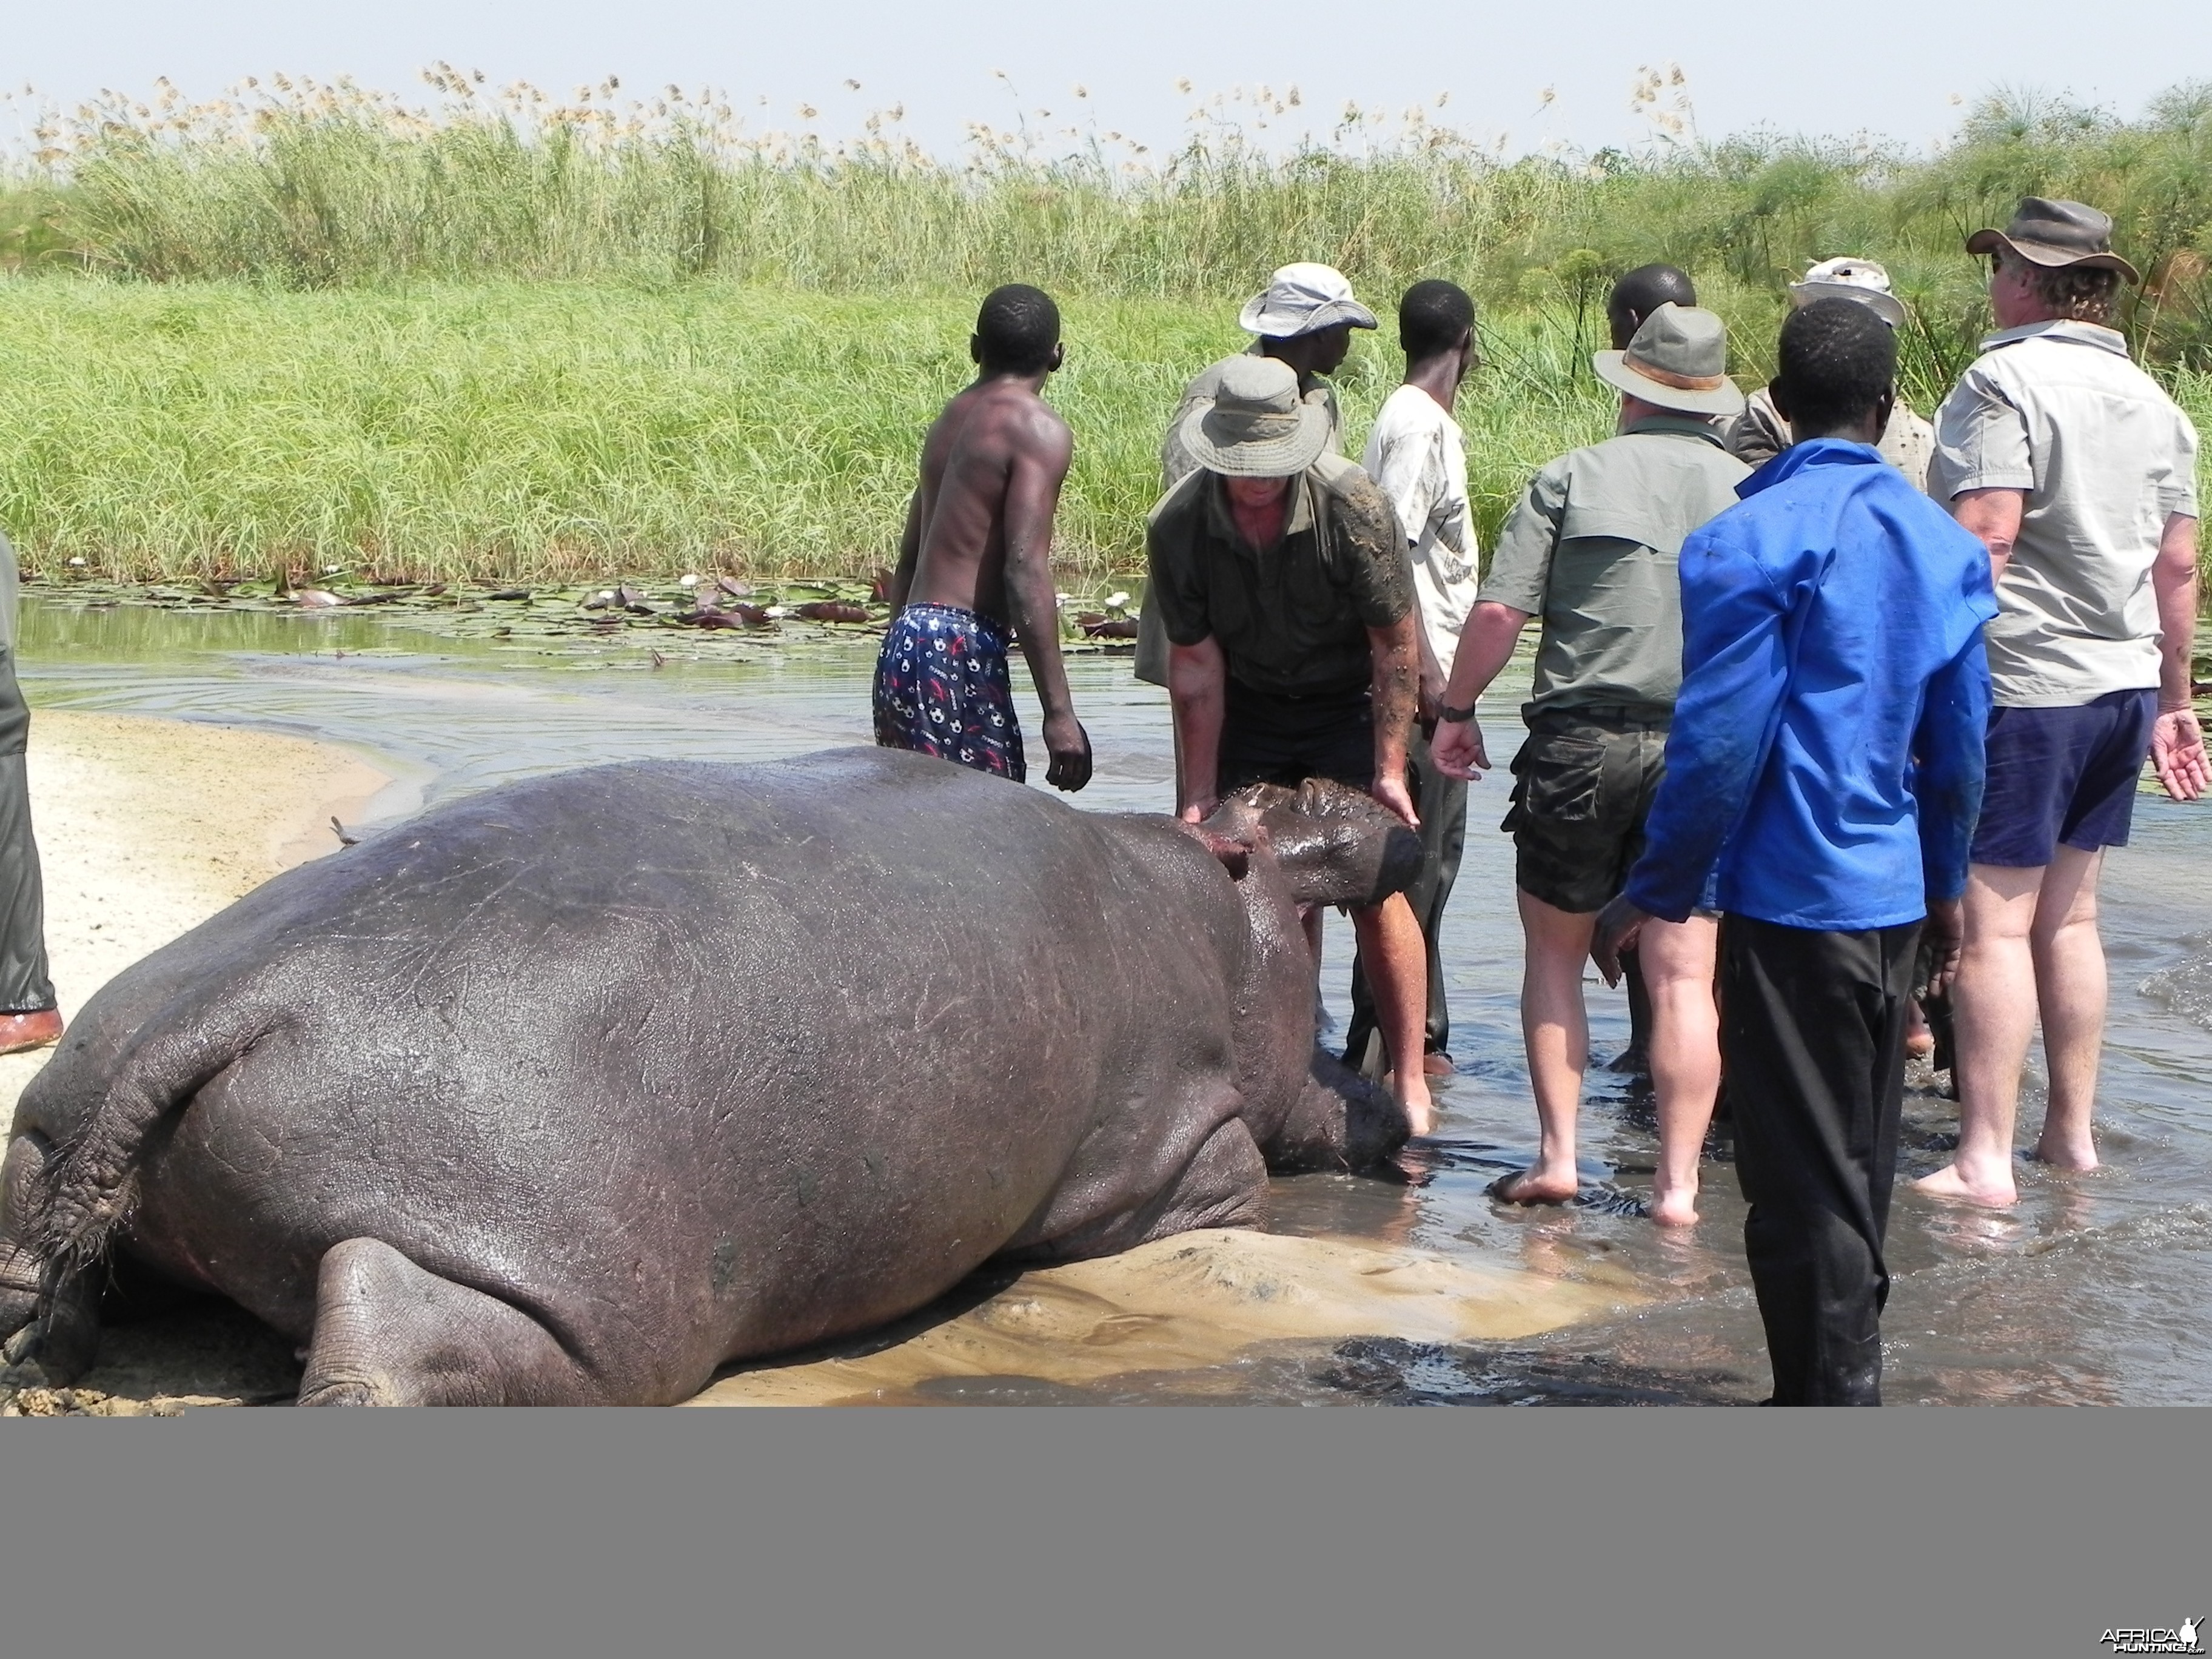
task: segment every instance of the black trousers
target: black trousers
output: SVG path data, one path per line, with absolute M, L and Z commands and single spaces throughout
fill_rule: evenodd
M 1881 1358 L 1878 1322 L 1890 1286 L 1882 1252 L 1899 1139 L 1907 1014 L 1920 923 L 1857 933 L 1827 933 L 1785 927 L 1730 915 L 1722 921 L 1722 1052 L 1735 1110 L 1737 1169 L 1748 1209 L 1745 1249 L 1767 1338 L 1778 1405 L 1879 1406 Z
M 1431 762 L 1426 735 L 1417 726 L 1413 732 L 1408 753 L 1408 785 L 1421 821 L 1420 836 L 1424 856 L 1421 875 L 1405 895 L 1423 930 L 1427 961 L 1426 1052 L 1449 1052 L 1449 1021 L 1440 953 L 1441 926 L 1464 852 L 1468 809 L 1468 783 L 1441 773 Z M 1362 963 L 1356 957 L 1351 990 L 1352 1009 L 1344 1053 L 1344 1062 L 1376 1081 L 1389 1069 L 1391 1060 L 1378 1026 L 1373 995 Z

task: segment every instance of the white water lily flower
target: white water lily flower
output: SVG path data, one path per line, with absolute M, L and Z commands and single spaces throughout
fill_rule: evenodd
M 793 614 L 792 608 L 785 605 L 772 605 L 766 608 L 765 614 L 770 619 L 786 619 Z
M 1066 592 L 1059 592 L 1054 595 L 1056 605 L 1063 607 L 1073 602 L 1073 596 Z
M 1108 609 L 1119 609 L 1126 607 L 1129 604 L 1131 596 L 1127 591 L 1119 591 L 1108 596 L 1103 603 Z
M 615 590 L 601 590 L 597 596 L 601 601 L 612 601 L 616 597 Z
M 70 567 L 82 568 L 85 566 L 87 562 L 86 558 L 81 556 L 72 556 L 67 562 Z
M 331 564 L 323 568 L 321 574 L 327 575 L 339 574 L 344 567 L 337 564 Z
M 696 574 L 687 574 L 679 578 L 679 586 L 688 588 L 695 586 L 700 582 L 701 578 Z

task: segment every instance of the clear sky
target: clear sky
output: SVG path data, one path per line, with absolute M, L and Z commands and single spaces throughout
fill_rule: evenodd
M 1638 67 L 1678 64 L 1686 71 L 1698 130 L 1711 138 L 1759 126 L 1844 137 L 1862 132 L 1923 146 L 1950 130 L 1966 100 L 2002 87 L 2068 94 L 2131 114 L 2167 85 L 2212 76 L 2212 6 L 2204 0 L 2139 0 L 2106 12 L 2044 0 L 1870 0 L 1840 5 L 1659 5 L 1607 0 L 1498 4 L 1376 0 L 1206 5 L 1189 0 L 920 0 L 767 6 L 694 0 L 0 0 L 0 86 L 25 84 L 70 103 L 105 86 L 137 94 L 165 74 L 195 98 L 280 69 L 417 92 L 414 71 L 437 58 L 558 92 L 617 73 L 627 91 L 706 83 L 727 90 L 756 126 L 799 127 L 799 105 L 815 106 L 818 131 L 849 134 L 866 111 L 902 103 L 908 132 L 939 153 L 957 149 L 968 119 L 1056 127 L 1080 111 L 1157 146 L 1173 144 L 1200 95 L 1244 87 L 1300 88 L 1305 123 L 1276 122 L 1270 140 L 1310 125 L 1322 137 L 1347 99 L 1392 110 L 1450 93 L 1443 119 L 1518 153 L 1556 140 L 1586 149 L 1648 140 L 1652 128 L 1628 107 Z

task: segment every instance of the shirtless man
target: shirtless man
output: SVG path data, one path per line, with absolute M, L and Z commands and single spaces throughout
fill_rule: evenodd
M 1039 396 L 1045 380 L 1064 360 L 1055 303 L 1036 288 L 1010 283 L 985 298 L 969 347 L 979 376 L 947 404 L 924 441 L 920 485 L 912 500 L 889 597 L 896 612 L 880 653 L 872 696 L 878 744 L 939 757 L 1022 782 L 1027 772 L 1007 668 L 1007 630 L 1018 637 L 1042 705 L 1048 782 L 1065 792 L 1083 789 L 1093 769 L 1089 738 L 1074 712 L 1060 651 L 1057 607 L 1049 556 L 1054 515 L 1073 453 L 1069 427 Z

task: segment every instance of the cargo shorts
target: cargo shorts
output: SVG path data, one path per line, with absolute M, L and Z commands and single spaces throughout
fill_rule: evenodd
M 1516 884 L 1523 892 L 1564 912 L 1597 912 L 1620 893 L 1644 847 L 1644 825 L 1662 776 L 1668 726 L 1626 710 L 1541 711 L 1530 720 L 1530 734 L 1512 763 L 1511 805 L 1501 826 L 1516 839 Z

